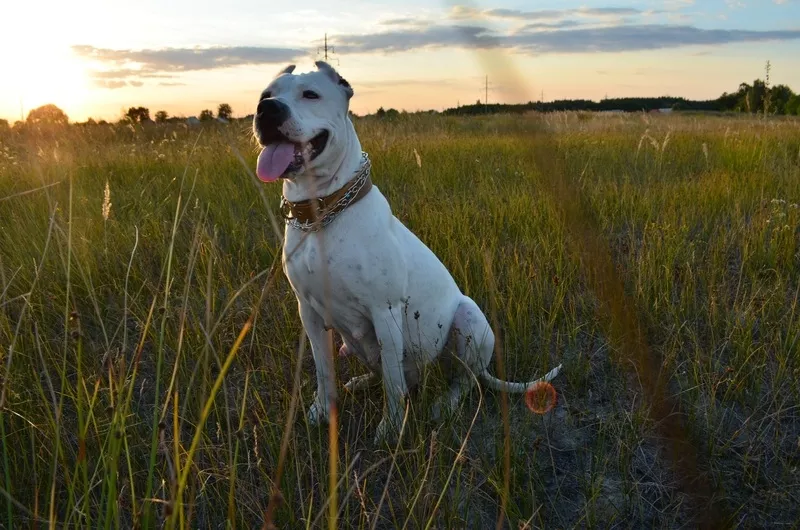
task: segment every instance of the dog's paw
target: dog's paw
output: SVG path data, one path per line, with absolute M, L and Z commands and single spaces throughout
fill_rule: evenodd
M 308 411 L 307 416 L 308 423 L 313 426 L 316 426 L 328 422 L 328 409 L 316 400 L 315 399 Z
M 378 376 L 374 373 L 368 373 L 351 378 L 344 386 L 345 390 L 349 392 L 354 392 L 366 389 L 368 388 L 378 381 Z

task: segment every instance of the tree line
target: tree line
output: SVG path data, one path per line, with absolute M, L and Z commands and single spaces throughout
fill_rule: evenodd
M 65 126 L 69 124 L 69 119 L 66 113 L 54 104 L 46 104 L 31 110 L 24 121 L 15 122 L 14 126 L 44 127 Z M 124 123 L 170 123 L 186 121 L 184 117 L 169 116 L 167 112 L 163 110 L 156 111 L 153 120 L 150 115 L 150 110 L 145 107 L 139 106 L 129 108 L 125 113 L 120 121 Z M 216 117 L 212 109 L 203 109 L 198 116 L 199 121 L 206 122 L 216 119 L 231 120 L 233 113 L 232 108 L 228 103 L 223 103 L 218 106 Z M 104 120 L 96 121 L 89 117 L 86 124 L 91 125 L 99 124 L 104 125 L 108 123 Z M 0 130 L 10 128 L 9 121 L 0 118 Z
M 165 123 L 177 121 L 182 121 L 186 118 L 170 117 L 166 111 L 162 110 L 156 111 L 154 116 L 155 120 L 150 119 L 150 109 L 140 106 L 138 107 L 130 107 L 123 118 L 135 123 L 145 123 L 153 121 L 156 123 Z M 230 120 L 233 113 L 231 106 L 227 103 L 223 103 L 218 106 L 216 119 Z M 210 121 L 215 119 L 214 112 L 210 109 L 205 109 L 200 112 L 198 119 L 201 121 Z
M 730 93 L 725 92 L 720 97 L 710 100 L 690 100 L 678 97 L 630 98 L 607 98 L 600 101 L 595 101 L 582 99 L 530 102 L 523 104 L 486 104 L 479 101 L 472 105 L 465 105 L 443 111 L 444 115 L 470 115 L 503 112 L 516 112 L 537 111 L 541 112 L 564 111 L 612 111 L 635 112 L 657 110 L 666 108 L 678 111 L 698 111 L 762 113 L 766 115 L 800 115 L 800 95 L 794 93 L 790 87 L 783 85 L 770 86 L 768 80 L 756 79 L 753 84 L 741 83 L 737 91 Z

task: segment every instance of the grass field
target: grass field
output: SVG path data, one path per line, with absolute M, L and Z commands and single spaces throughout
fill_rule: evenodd
M 607 249 L 654 362 L 673 406 L 668 417 L 685 425 L 699 475 L 708 486 L 719 522 L 748 528 L 783 527 L 800 519 L 800 120 L 681 115 L 558 114 L 461 118 L 409 116 L 393 121 L 358 119 L 355 126 L 373 162 L 373 179 L 400 218 L 441 258 L 465 293 L 497 318 L 503 368 L 508 379 L 528 380 L 563 362 L 565 371 L 553 383 L 559 395 L 557 407 L 543 416 L 530 413 L 520 396 L 506 397 L 491 391 L 473 392 L 454 417 L 439 425 L 430 421 L 427 406 L 444 383 L 435 370 L 414 400 L 400 447 L 373 447 L 372 440 L 382 409 L 382 394 L 340 395 L 337 492 L 332 511 L 328 430 L 308 427 L 304 417 L 315 387 L 314 366 L 305 344 L 294 298 L 282 273 L 269 274 L 281 246 L 267 210 L 276 213 L 280 186 L 257 184 L 251 174 L 257 152 L 244 122 L 195 128 L 75 127 L 55 135 L 0 133 L 0 528 L 111 528 L 259 528 L 265 520 L 287 425 L 291 427 L 279 486 L 282 499 L 273 519 L 277 528 L 327 527 L 334 512 L 340 528 L 495 528 L 523 528 L 692 527 L 690 498 L 643 386 L 649 376 L 625 350 L 625 333 L 602 297 L 602 278 L 590 275 L 598 249 Z M 547 137 L 552 166 L 532 165 L 532 142 Z M 364 371 L 354 358 L 336 359 L 339 382 Z M 581 194 L 578 201 L 552 192 L 566 181 Z M 577 211 L 592 230 L 589 238 L 574 231 Z

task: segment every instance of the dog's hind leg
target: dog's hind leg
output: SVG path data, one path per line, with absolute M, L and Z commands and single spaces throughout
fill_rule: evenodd
M 465 393 L 469 392 L 474 385 L 476 379 L 486 369 L 493 355 L 495 337 L 487 319 L 475 302 L 465 295 L 462 301 L 455 312 L 451 329 L 452 336 L 455 340 L 455 371 L 449 390 L 437 399 L 432 408 L 432 416 L 436 420 L 456 409 Z

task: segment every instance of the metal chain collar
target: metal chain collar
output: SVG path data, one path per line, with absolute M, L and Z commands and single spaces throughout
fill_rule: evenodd
M 342 198 L 333 205 L 323 217 L 315 222 L 311 221 L 307 222 L 301 222 L 294 218 L 285 218 L 286 223 L 293 228 L 306 232 L 316 232 L 328 225 L 350 204 L 365 184 L 371 173 L 371 162 L 367 153 L 362 151 L 362 163 L 357 175 L 354 184 Z M 281 206 L 283 207 L 286 198 L 281 198 Z

